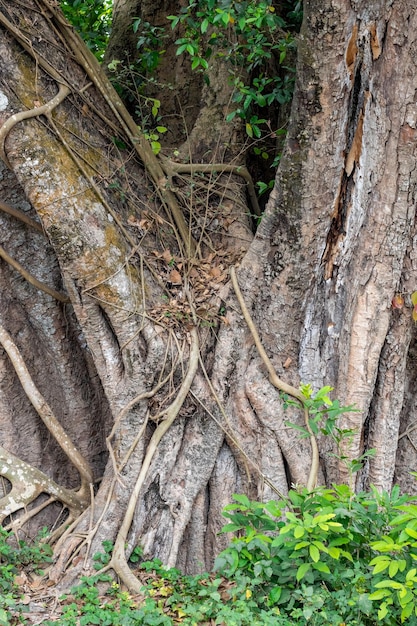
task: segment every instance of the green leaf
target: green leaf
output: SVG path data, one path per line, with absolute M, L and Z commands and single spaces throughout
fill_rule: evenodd
M 311 544 L 309 548 L 309 550 L 310 556 L 315 563 L 317 563 L 320 559 L 320 552 L 318 548 L 315 545 Z
M 311 568 L 311 567 L 310 563 L 302 563 L 298 568 L 296 575 L 296 580 L 299 582 Z
M 234 532 L 240 530 L 242 527 L 243 526 L 231 523 L 229 524 L 227 524 L 222 527 L 221 532 L 225 533 L 230 532 Z
M 414 607 L 414 603 L 412 602 L 410 602 L 406 604 L 402 610 L 401 615 L 401 622 L 404 622 L 412 614 Z
M 321 561 L 317 561 L 319 562 L 313 563 L 312 567 L 316 570 L 325 573 L 330 574 L 331 572 L 327 564 L 326 564 Z
M 398 562 L 393 560 L 390 564 L 388 569 L 388 573 L 390 577 L 391 578 L 395 577 L 396 573 L 397 574 L 399 567 L 399 566 Z
M 172 16 L 167 16 L 167 19 L 171 21 L 171 26 L 173 30 L 178 24 L 180 20 L 180 18 L 179 16 L 175 16 L 171 15 Z
M 251 138 L 253 138 L 253 130 L 251 124 L 247 123 L 246 123 L 246 131 L 247 135 Z
M 369 594 L 365 593 L 361 593 L 358 598 L 357 603 L 358 609 L 363 613 L 368 616 L 371 614 L 373 608 L 372 603 L 369 598 Z
M 282 587 L 274 587 L 269 593 L 269 599 L 271 603 L 272 604 L 276 604 L 279 600 L 282 593 Z
M 379 590 L 378 590 L 369 595 L 369 599 L 372 600 L 379 600 L 392 594 L 391 593 L 389 590 L 385 589 L 381 589 Z
M 176 51 L 176 56 L 178 56 L 182 54 L 187 48 L 188 44 L 183 44 L 179 46 Z
M 375 566 L 372 573 L 374 574 L 374 575 L 383 571 L 389 567 L 390 563 L 391 562 L 387 560 L 385 561 L 381 561 L 375 565 Z
M 249 498 L 244 494 L 233 494 L 233 499 L 245 507 L 250 508 L 250 503 L 251 505 Z
M 305 534 L 305 529 L 301 526 L 296 526 L 294 530 L 294 537 L 298 539 L 304 536 Z
M 206 33 L 207 30 L 209 25 L 209 22 L 207 18 L 204 18 L 202 22 L 200 27 L 201 31 L 202 34 Z
M 417 569 L 415 568 L 413 568 L 407 572 L 406 577 L 406 581 L 412 580 L 414 581 L 416 580 L 415 576 L 416 578 Z
M 285 421 L 285 426 L 289 427 L 302 433 L 304 437 L 309 437 L 310 435 L 308 431 L 305 427 L 300 426 L 297 424 L 287 421 Z
M 403 588 L 403 584 L 400 583 L 396 581 L 390 580 L 384 580 L 375 584 L 376 589 L 377 588 L 390 588 L 399 590 Z
M 7 612 L 3 609 L 0 608 L 0 626 L 10 626 L 10 622 L 8 618 Z
M 333 559 L 338 560 L 340 556 L 340 549 L 339 549 L 335 547 L 329 547 L 328 549 L 328 553 Z
M 383 620 L 386 616 L 388 613 L 387 602 L 386 604 L 385 602 L 381 604 L 381 606 L 378 611 L 378 618 L 379 620 Z

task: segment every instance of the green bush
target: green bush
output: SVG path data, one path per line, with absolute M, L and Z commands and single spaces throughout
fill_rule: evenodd
M 72 24 L 83 39 L 88 47 L 100 61 L 102 59 L 106 48 L 110 32 L 112 13 L 112 4 L 111 0 L 60 0 L 60 4 L 63 12 L 67 19 Z
M 217 571 L 230 579 L 248 578 L 259 609 L 278 607 L 282 618 L 290 623 L 369 625 L 376 624 L 399 624 L 411 617 L 414 624 L 417 614 L 417 571 L 414 566 L 417 559 L 417 507 L 410 496 L 400 496 L 398 487 L 393 488 L 391 495 L 373 490 L 369 493 L 354 494 L 345 484 L 330 489 L 319 488 L 310 493 L 304 489 L 290 491 L 289 500 L 273 501 L 263 504 L 251 502 L 243 495 L 235 496 L 236 503 L 226 506 L 225 515 L 231 521 L 222 530 L 237 532 L 229 547 L 217 557 L 215 567 Z

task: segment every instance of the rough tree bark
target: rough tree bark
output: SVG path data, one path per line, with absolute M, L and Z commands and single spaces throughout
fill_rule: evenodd
M 325 0 L 319 4 L 306 1 L 304 22 L 299 41 L 297 81 L 288 136 L 275 187 L 255 237 L 250 229 L 246 181 L 238 171 L 180 172 L 172 160 L 155 163 L 133 131 L 105 80 L 79 42 L 74 46 L 55 6 L 36 0 L 22 18 L 20 2 L 0 3 L 0 119 L 3 156 L 10 169 L 2 168 L 3 199 L 41 222 L 47 236 L 1 211 L 1 246 L 41 281 L 68 295 L 70 305 L 34 289 L 11 264 L 1 261 L 0 323 L 16 343 L 36 385 L 92 469 L 96 480 L 94 501 L 59 540 L 53 577 L 61 578 L 83 536 L 92 555 L 104 539 L 127 539 L 127 553 L 140 541 L 145 553 L 190 572 L 208 567 L 227 539 L 216 534 L 223 523 L 220 512 L 234 492 L 245 492 L 255 499 L 286 491 L 290 483 L 305 483 L 310 467 L 310 444 L 287 428 L 278 392 L 269 380 L 227 276 L 228 266 L 238 264 L 237 277 L 263 343 L 278 375 L 289 383 L 310 382 L 317 388 L 330 383 L 343 404 L 356 404 L 360 412 L 347 414 L 343 424 L 357 429 L 352 458 L 374 446 L 377 453 L 358 478 L 358 488 L 373 483 L 388 490 L 395 480 L 411 492 L 416 490 L 408 472 L 415 467 L 415 328 L 411 314 L 410 294 L 416 289 L 415 159 L 417 124 L 415 49 L 417 28 L 417 2 Z M 78 489 L 79 479 L 41 423 L 19 383 L 6 353 L 0 350 L 0 417 L 3 447 L 65 487 Z M 241 129 L 223 124 L 229 98 L 222 66 L 215 66 L 188 144 L 179 154 L 193 164 L 220 162 L 242 166 Z M 321 444 L 321 482 L 346 479 L 324 440 Z M 52 111 L 7 123 L 11 115 L 41 107 L 60 92 L 66 96 Z M 404 293 L 405 307 L 393 309 L 392 298 Z M 132 522 L 122 529 L 130 498 L 133 511 Z M 170 427 L 153 449 L 156 439 L 172 417 Z M 74 560 L 72 573 L 80 571 L 84 561 Z M 139 495 L 137 502 L 131 500 L 136 485 Z M 24 37 L 17 32 L 24 19 Z

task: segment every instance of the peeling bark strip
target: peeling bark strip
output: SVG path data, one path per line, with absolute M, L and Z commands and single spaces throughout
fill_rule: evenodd
M 354 74 L 354 70 L 356 61 L 356 57 L 358 52 L 357 40 L 358 32 L 358 25 L 359 24 L 355 23 L 350 37 L 349 42 L 347 47 L 345 61 L 346 59 L 346 64 L 351 80 L 353 80 Z
M 331 223 L 323 255 L 324 275 L 325 280 L 332 278 L 335 265 L 337 266 L 340 246 L 346 234 L 346 226 L 350 211 L 353 188 L 357 182 L 352 178 L 354 170 L 358 168 L 362 151 L 364 119 L 367 111 L 370 94 L 369 86 L 372 63 L 370 53 L 372 48 L 370 31 L 366 30 L 359 38 L 359 26 L 356 21 L 346 51 L 346 65 L 352 82 L 349 100 L 349 109 L 347 113 L 346 140 L 344 171 L 342 172 L 338 195 L 335 200 Z

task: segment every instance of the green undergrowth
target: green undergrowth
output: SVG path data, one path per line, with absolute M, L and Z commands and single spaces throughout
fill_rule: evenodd
M 52 559 L 52 550 L 48 545 L 41 542 L 42 536 L 38 536 L 34 542 L 28 543 L 19 539 L 12 533 L 6 531 L 0 527 L 0 626 L 8 626 L 15 623 L 24 623 L 23 615 L 27 610 L 26 605 L 21 602 L 21 595 L 16 580 L 17 574 L 23 570 L 39 574 L 42 566 L 49 564 Z
M 134 551 L 130 564 L 144 584 L 141 596 L 132 596 L 107 574 L 99 573 L 110 557 L 113 544 L 105 541 L 102 553 L 95 555 L 97 572 L 94 576 L 84 577 L 71 593 L 61 598 L 59 607 L 43 625 L 58 624 L 63 626 L 112 625 L 182 625 L 215 624 L 230 626 L 338 625 L 351 626 L 417 624 L 417 506 L 415 496 L 401 495 L 396 486 L 391 493 L 372 491 L 355 494 L 347 485 L 336 485 L 331 488 L 320 487 L 311 492 L 303 488 L 290 491 L 287 498 L 260 503 L 238 494 L 223 512 L 228 522 L 222 531 L 234 534 L 228 548 L 217 556 L 213 572 L 195 576 L 186 576 L 176 569 L 167 569 L 159 560 L 143 561 L 139 548 Z M 13 538 L 3 530 L 0 536 L 0 625 L 5 626 L 26 622 L 14 577 L 20 569 L 38 567 L 50 559 L 48 548 L 37 543 L 30 547 L 22 542 L 16 547 L 8 542 Z

